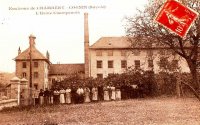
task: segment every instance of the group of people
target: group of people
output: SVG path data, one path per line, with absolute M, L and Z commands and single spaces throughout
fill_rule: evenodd
M 139 97 L 143 97 L 143 95 L 142 88 L 138 85 L 123 85 L 121 86 L 99 86 L 89 87 L 77 86 L 79 87 L 73 86 L 69 86 L 66 88 L 59 88 L 48 90 L 47 88 L 44 90 L 41 89 L 39 93 L 38 99 L 38 103 L 41 105 L 56 104 L 70 104 L 87 103 L 91 102 L 104 101 L 117 100 L 134 98 Z

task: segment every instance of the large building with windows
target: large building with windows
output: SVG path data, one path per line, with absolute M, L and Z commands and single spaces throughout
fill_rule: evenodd
M 118 74 L 126 72 L 129 68 L 135 69 L 152 70 L 156 73 L 166 70 L 170 71 L 174 71 L 178 70 L 182 72 L 189 72 L 189 69 L 185 60 L 171 51 L 168 47 L 143 47 L 131 48 L 130 42 L 128 37 L 103 37 L 90 46 L 89 43 L 89 33 L 88 18 L 88 14 L 84 14 L 84 53 L 85 59 L 83 64 L 50 64 L 50 56 L 48 51 L 45 56 L 38 51 L 35 46 L 35 36 L 31 35 L 29 38 L 30 46 L 32 46 L 32 85 L 35 89 L 39 89 L 50 88 L 53 81 L 61 81 L 65 78 L 73 74 L 78 74 L 82 77 L 90 77 L 97 78 L 95 77 L 103 78 L 107 77 L 109 74 L 118 73 Z M 18 55 L 15 59 L 16 63 L 16 76 L 20 78 L 25 78 L 30 81 L 30 47 L 22 52 L 19 47 Z
M 177 55 L 170 49 L 166 47 L 142 47 L 132 48 L 130 44 L 130 41 L 128 37 L 102 37 L 96 42 L 92 45 L 90 47 L 90 62 L 90 74 L 88 74 L 92 77 L 99 77 L 104 78 L 113 73 L 122 73 L 126 72 L 129 68 L 135 69 L 152 70 L 156 73 L 166 70 L 171 71 L 177 71 L 188 72 L 189 70 L 185 61 Z
M 22 52 L 21 51 L 20 47 L 18 51 L 18 55 L 15 59 L 16 65 L 16 73 L 15 71 L 16 76 L 20 78 L 24 78 L 28 80 L 30 84 L 30 71 L 31 69 L 32 79 L 32 85 L 35 89 L 48 88 L 48 72 L 50 63 L 49 59 L 49 55 L 47 51 L 46 58 L 40 51 L 39 52 L 35 46 L 35 41 L 36 37 L 32 35 L 30 35 L 29 38 L 29 43 L 31 47 Z M 32 66 L 30 70 L 30 51 L 30 49 L 31 51 L 31 64 Z

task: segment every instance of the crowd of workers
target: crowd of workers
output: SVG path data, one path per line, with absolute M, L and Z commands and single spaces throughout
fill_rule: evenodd
M 72 104 L 85 103 L 101 101 L 110 101 L 126 99 L 134 98 L 143 97 L 144 93 L 143 90 L 144 90 L 142 85 L 140 84 L 138 85 L 132 85 L 112 86 L 103 86 L 87 87 L 77 86 L 79 87 L 74 86 L 70 86 L 66 88 L 59 88 L 48 90 L 49 89 L 42 90 L 41 88 L 38 98 L 38 104 L 42 105 L 55 104 Z

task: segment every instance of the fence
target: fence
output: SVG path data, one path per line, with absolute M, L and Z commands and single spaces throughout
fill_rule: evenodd
M 20 87 L 22 88 L 12 88 L 11 90 L 11 86 L 10 88 L 6 88 L 0 89 L 0 102 L 1 104 L 1 101 L 3 106 L 4 102 L 10 102 L 7 100 L 14 100 L 16 101 L 17 99 L 17 105 L 28 105 L 30 102 L 31 104 L 30 99 L 30 91 L 32 94 L 31 93 L 32 97 L 33 98 L 38 98 L 39 92 L 39 90 L 32 89 L 32 90 L 26 88 Z M 33 105 L 35 103 L 33 99 L 32 99 L 33 103 L 32 101 Z

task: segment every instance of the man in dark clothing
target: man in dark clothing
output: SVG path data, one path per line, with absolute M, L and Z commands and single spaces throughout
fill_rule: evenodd
M 101 85 L 98 86 L 98 91 L 99 101 L 103 100 L 103 86 Z
M 44 92 L 44 104 L 47 105 L 49 104 L 50 93 L 48 89 L 46 88 Z
M 72 86 L 71 89 L 71 94 L 72 98 L 71 96 L 72 102 L 72 103 L 76 104 L 77 102 L 77 93 L 76 92 L 77 90 L 75 86 Z
M 140 98 L 144 98 L 144 84 L 143 83 L 139 83 L 138 86 L 138 93 Z

